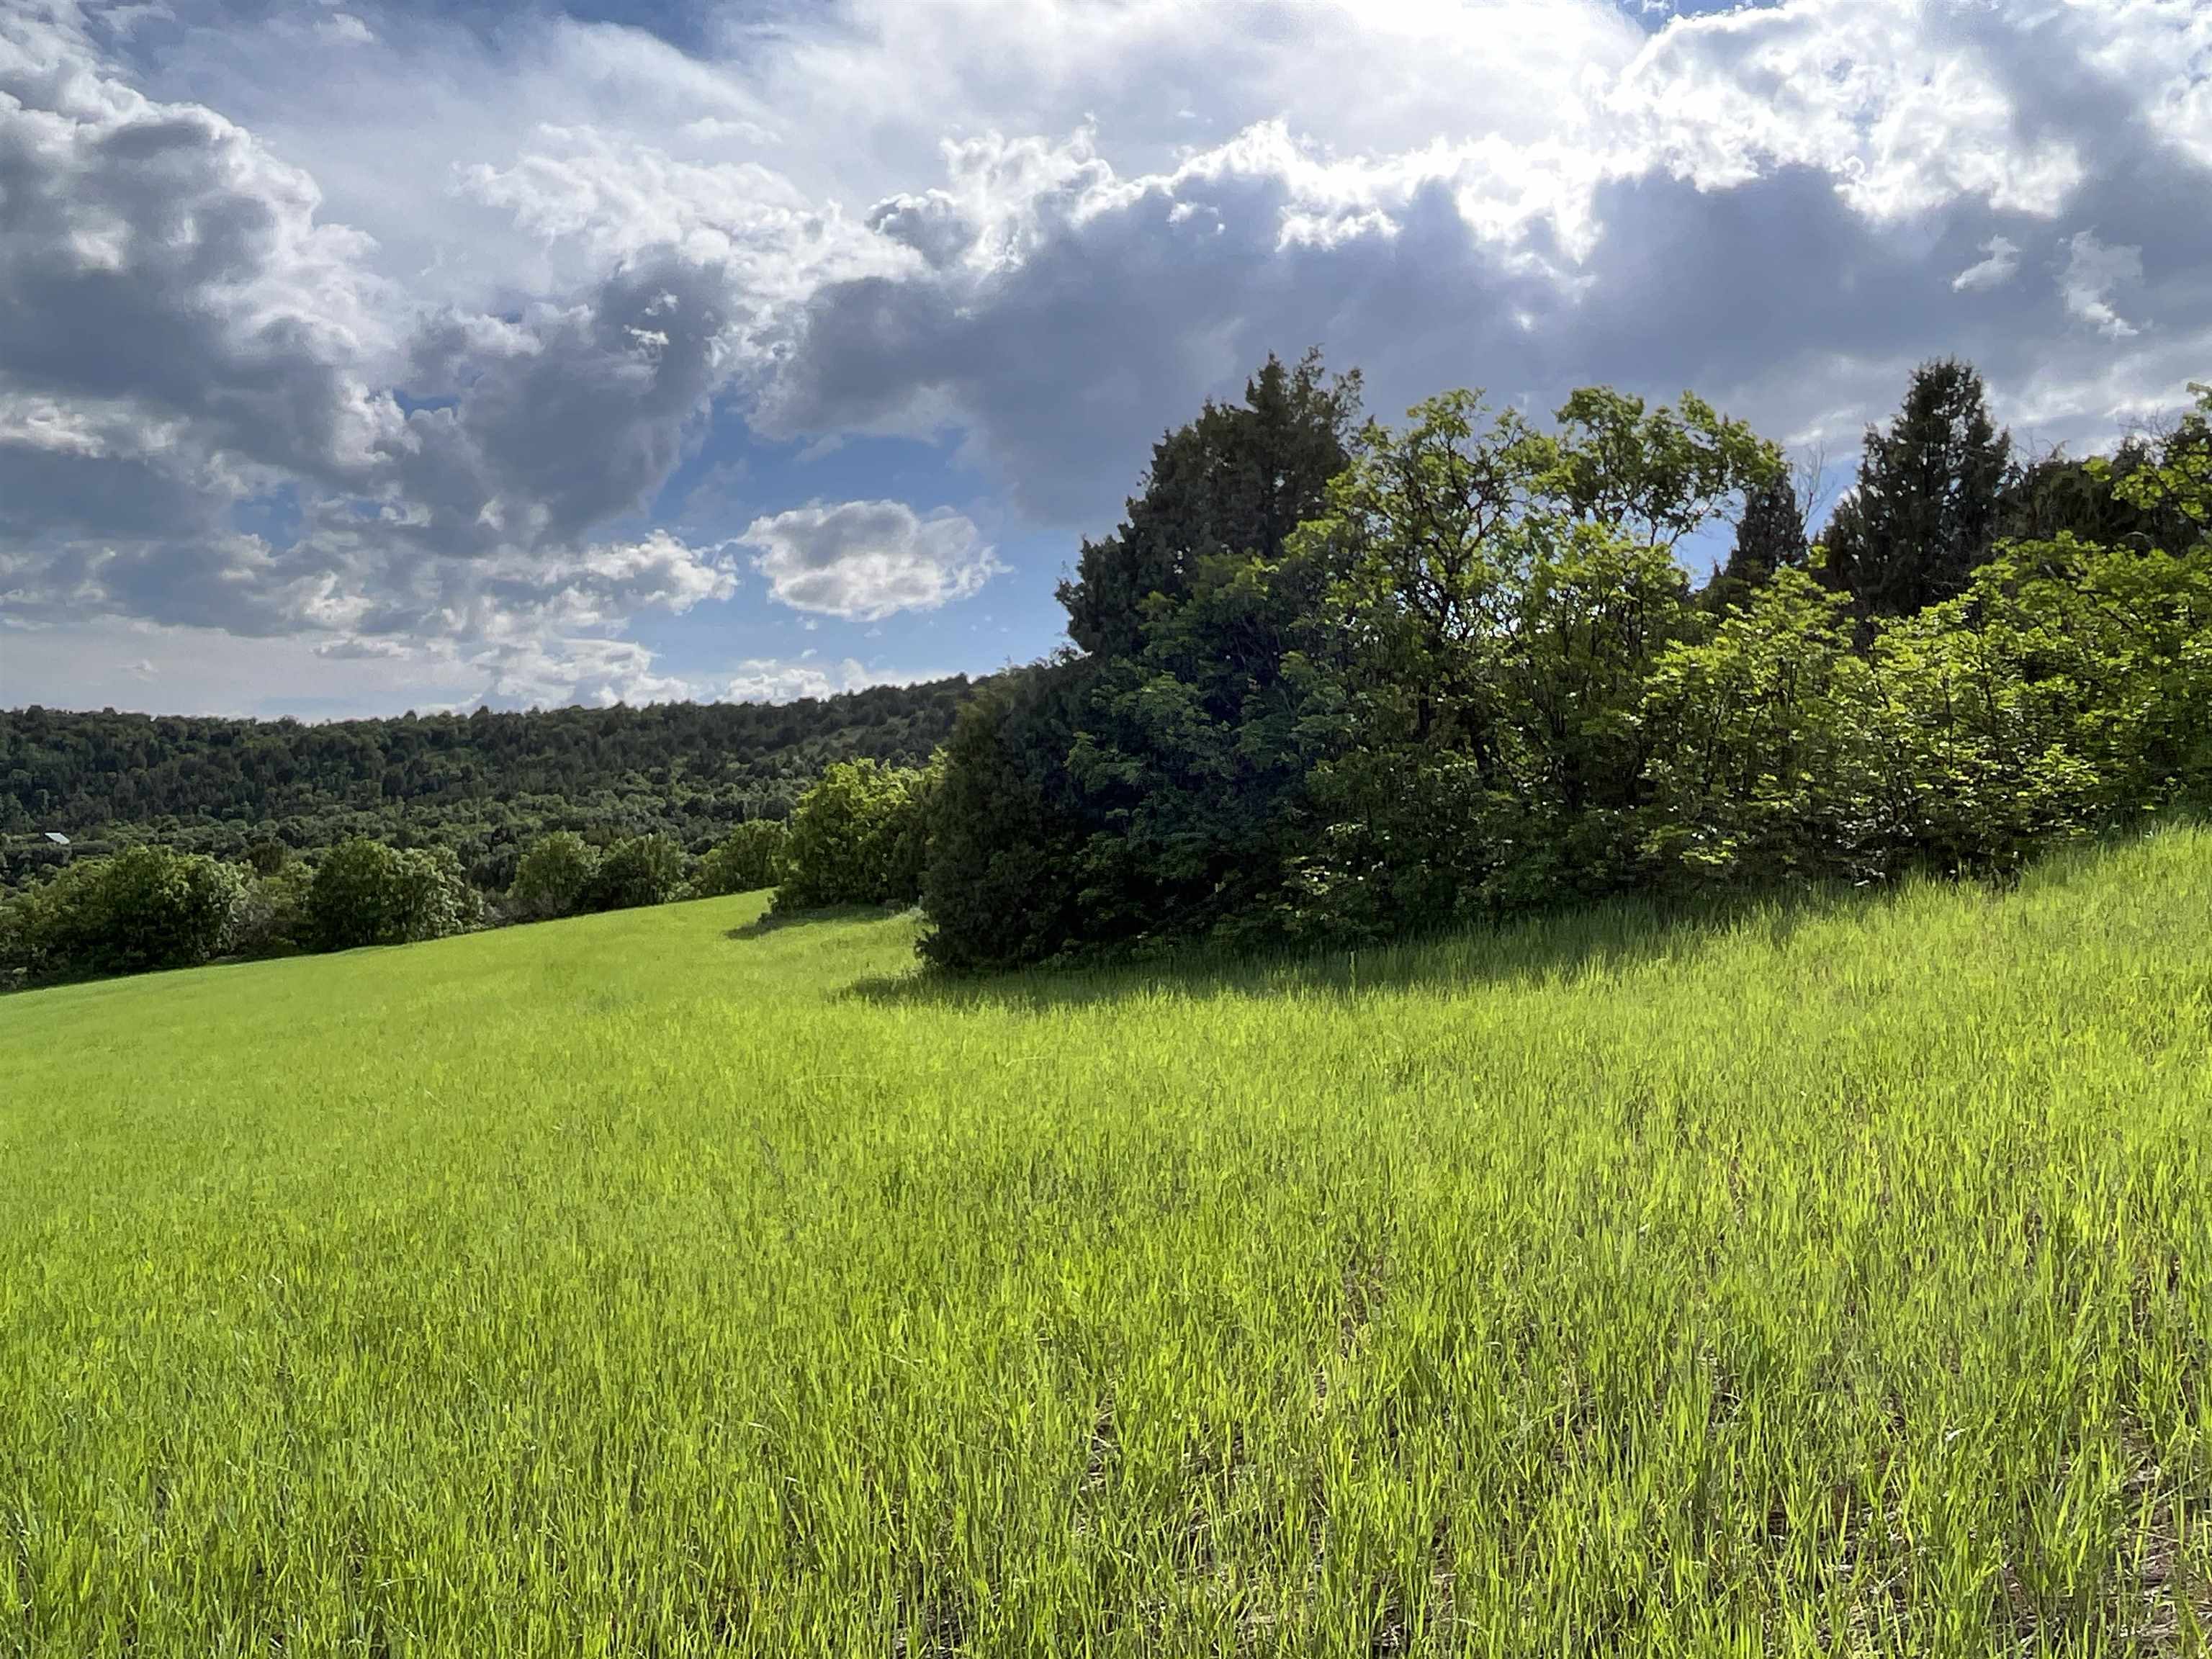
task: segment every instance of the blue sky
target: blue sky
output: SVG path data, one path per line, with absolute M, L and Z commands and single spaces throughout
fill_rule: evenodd
M 1137 483 L 1151 441 L 1277 350 L 1362 368 L 1378 416 L 1455 385 L 1540 409 L 1596 380 L 1662 399 L 1693 387 L 1842 477 L 1863 422 L 1892 409 L 1915 362 L 1957 351 L 1984 368 L 2000 414 L 2029 447 L 2085 447 L 2180 405 L 2212 363 L 2212 9 L 2186 0 L 1782 0 L 1754 9 L 1551 0 L 581 0 L 569 5 L 337 0 L 18 0 L 0 8 L 0 702 L 322 716 L 442 707 L 805 695 L 1030 659 L 1061 639 L 1052 585 Z

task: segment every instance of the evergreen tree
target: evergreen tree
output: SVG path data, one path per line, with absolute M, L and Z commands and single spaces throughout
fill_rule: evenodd
M 1716 615 L 1748 602 L 1750 596 L 1770 583 L 1779 570 L 1805 568 L 1808 556 L 1805 504 L 1793 479 L 1781 473 L 1748 489 L 1733 550 L 1699 597 L 1705 608 Z
M 1276 558 L 1289 532 L 1319 507 L 1327 484 L 1348 460 L 1347 441 L 1359 406 L 1358 374 L 1328 378 L 1317 352 L 1310 352 L 1293 368 L 1273 356 L 1248 384 L 1243 405 L 1208 402 L 1197 418 L 1158 442 L 1142 495 L 1127 501 L 1125 523 L 1099 542 L 1084 541 L 1076 580 L 1060 584 L 1057 595 L 1069 613 L 1069 635 L 1084 651 L 1100 656 L 1133 655 L 1142 639 L 1147 602 L 1156 594 L 1176 602 L 1187 596 L 1197 566 L 1208 555 L 1227 553 Z
M 1856 489 L 1839 504 L 1825 535 L 1826 580 L 1852 595 L 1861 617 L 1907 616 L 1966 591 L 1974 569 L 1987 560 L 1999 530 L 2001 507 L 2011 471 L 2011 440 L 1990 418 L 1983 379 L 1972 367 L 1954 358 L 1926 362 L 1915 373 L 1900 413 L 1885 431 L 1869 428 Z

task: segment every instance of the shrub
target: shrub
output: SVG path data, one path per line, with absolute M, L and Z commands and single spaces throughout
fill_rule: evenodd
M 286 843 L 273 837 L 262 837 L 252 842 L 246 849 L 245 861 L 255 875 L 264 878 L 276 876 L 285 868 L 291 860 L 291 849 Z
M 82 860 L 66 866 L 52 880 L 10 901 L 4 949 L 11 969 L 23 977 L 45 978 L 131 972 L 194 965 L 224 953 L 231 943 L 246 882 L 238 869 L 204 855 L 188 855 L 151 846 L 131 848 L 111 858 Z
M 694 896 L 708 897 L 752 891 L 774 887 L 781 878 L 788 826 L 781 820 L 755 819 L 736 825 L 732 833 L 702 858 L 690 889 Z
M 798 803 L 790 823 L 782 876 L 773 906 L 780 913 L 850 904 L 912 903 L 917 899 L 927 843 L 927 811 L 934 774 L 887 767 L 871 758 L 834 763 Z
M 945 756 L 924 882 L 923 906 L 933 926 L 921 945 L 924 957 L 938 966 L 963 970 L 992 970 L 1049 957 L 1079 938 L 1079 865 L 1085 832 L 1066 759 L 1090 671 L 1085 663 L 1069 660 L 1017 671 L 987 684 L 957 720 Z
M 520 860 L 507 896 L 508 908 L 520 919 L 548 919 L 568 915 L 578 909 L 599 868 L 599 854 L 579 836 L 570 831 L 556 831 L 533 842 Z
M 303 863 L 291 862 L 273 874 L 249 882 L 239 907 L 232 947 L 235 953 L 248 958 L 290 955 L 307 947 L 306 917 L 314 872 Z
M 632 837 L 617 842 L 605 852 L 583 890 L 580 907 L 589 911 L 605 911 L 660 904 L 673 899 L 684 885 L 688 860 L 682 848 L 669 837 L 656 834 Z
M 467 884 L 455 857 L 445 849 L 401 850 L 359 836 L 334 848 L 318 869 L 307 896 L 304 928 L 312 948 L 328 951 L 426 940 L 462 931 L 481 920 L 481 901 Z

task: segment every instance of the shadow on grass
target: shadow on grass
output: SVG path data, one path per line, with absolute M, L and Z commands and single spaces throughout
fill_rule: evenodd
M 781 915 L 767 910 L 751 921 L 726 930 L 725 938 L 737 941 L 756 939 L 788 930 L 829 923 L 884 921 L 902 913 L 885 907 L 856 905 L 830 908 Z
M 1831 886 L 1683 898 L 1627 896 L 1363 946 L 1243 951 L 1200 943 L 1140 960 L 1124 957 L 972 977 L 930 969 L 857 980 L 843 994 L 879 1005 L 1052 1010 L 1141 995 L 1272 997 L 1286 994 L 1346 997 L 1427 986 L 1540 984 L 1587 976 L 1607 977 L 1657 962 L 1687 963 L 1723 943 L 1756 940 L 1778 945 L 1806 926 L 1844 915 L 1869 918 L 1920 889 L 1950 886 L 1993 895 L 2021 886 L 2064 886 L 2094 876 L 2105 863 L 2139 839 L 2139 832 L 2052 849 L 2017 878 L 1995 881 L 1915 874 L 1880 886 Z
M 994 1006 L 1039 1011 L 1161 993 L 1192 998 L 1270 997 L 1290 994 L 1348 998 L 1426 985 L 1538 983 L 1587 975 L 1607 976 L 1651 962 L 1692 957 L 1723 939 L 1760 935 L 1778 942 L 1797 928 L 1844 909 L 1884 902 L 1894 895 L 1849 889 L 1670 903 L 1646 899 L 1615 899 L 1583 908 L 1367 945 L 1244 951 L 1201 943 L 1140 960 L 1124 957 L 998 975 L 966 976 L 932 969 L 859 980 L 845 994 L 886 1006 Z

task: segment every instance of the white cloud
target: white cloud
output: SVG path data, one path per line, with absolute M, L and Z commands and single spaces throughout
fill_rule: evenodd
M 1996 236 L 1982 245 L 1985 258 L 1960 272 L 1951 284 L 1955 292 L 1984 292 L 2003 286 L 2014 277 L 2019 268 L 2021 248 L 2006 237 Z
M 776 600 L 794 609 L 853 620 L 878 621 L 903 611 L 927 611 L 969 596 L 1001 568 L 975 524 L 965 516 L 944 507 L 924 516 L 898 501 L 861 501 L 828 505 L 818 503 L 753 520 L 738 539 L 758 550 L 754 561 Z
M 2058 283 L 2068 312 L 2112 340 L 2122 340 L 2138 335 L 2140 329 L 2119 314 L 2112 302 L 2117 289 L 2140 286 L 2144 274 L 2140 246 L 2104 245 L 2092 232 L 2082 231 L 2062 245 L 2067 252 L 2067 264 Z
M 806 661 L 755 659 L 740 662 L 719 690 L 728 701 L 781 702 L 806 698 L 821 699 L 878 684 L 897 683 L 872 675 L 859 660 L 848 658 L 830 668 Z

